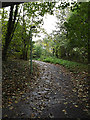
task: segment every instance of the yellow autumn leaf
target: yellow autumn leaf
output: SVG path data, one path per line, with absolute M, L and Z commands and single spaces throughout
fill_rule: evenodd
M 11 98 L 8 99 L 11 100 Z
M 8 109 L 12 110 L 13 108 L 13 106 L 12 106 Z
M 61 111 L 65 112 L 64 113 L 64 114 L 68 114 L 67 113 L 65 109 Z
M 75 107 L 78 107 L 78 105 L 75 105 Z
M 64 112 L 66 112 L 66 110 L 61 110 Z
M 15 101 L 15 103 L 18 103 L 18 101 Z
M 22 93 L 24 92 L 20 92 L 20 95 L 24 94 Z
M 10 104 L 13 103 L 9 101 L 8 103 Z
M 67 102 L 63 103 L 66 104 L 67 104 Z

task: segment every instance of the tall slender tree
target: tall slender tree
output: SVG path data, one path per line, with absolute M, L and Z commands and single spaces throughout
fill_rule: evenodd
M 15 24 L 15 23 L 18 11 L 18 5 L 15 6 L 15 12 L 14 10 L 14 6 L 13 4 L 10 8 L 9 21 L 8 19 L 7 32 L 5 38 L 5 43 L 3 47 L 2 54 L 2 58 L 4 61 L 7 60 L 7 51 L 12 38 L 13 33 L 15 29 L 14 30 Z

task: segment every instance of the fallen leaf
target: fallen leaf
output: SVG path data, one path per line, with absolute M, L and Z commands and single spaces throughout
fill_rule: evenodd
M 15 107 L 12 106 L 8 108 L 10 109 L 11 110 Z
M 32 112 L 31 117 L 32 118 L 35 116 Z
M 67 102 L 63 103 L 66 104 L 67 104 Z
M 65 112 L 64 113 L 64 114 L 68 114 L 67 113 L 65 109 L 61 111 Z
M 18 101 L 15 101 L 15 103 L 18 103 Z
M 4 115 L 4 117 L 8 117 L 8 115 Z
M 78 107 L 78 105 L 75 105 L 75 107 Z
M 9 101 L 8 103 L 11 104 L 13 103 Z

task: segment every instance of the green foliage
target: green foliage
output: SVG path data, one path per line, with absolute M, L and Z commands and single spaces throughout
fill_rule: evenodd
M 23 16 L 19 16 L 19 23 L 18 23 L 12 39 L 8 48 L 8 56 L 17 56 L 20 58 L 24 58 L 25 56 L 29 56 L 30 50 L 30 30 L 31 26 L 35 25 L 37 27 L 31 32 L 34 33 L 32 36 L 34 35 L 37 36 L 40 30 L 40 25 L 43 24 L 43 17 L 46 13 L 53 14 L 54 14 L 54 10 L 56 10 L 56 14 L 57 18 L 59 21 L 57 24 L 56 31 L 51 34 L 53 35 L 48 35 L 43 29 L 43 33 L 47 35 L 46 36 L 41 43 L 40 43 L 42 47 L 38 48 L 40 47 L 38 45 L 34 46 L 34 48 L 33 53 L 34 57 L 41 57 L 41 55 L 46 56 L 56 56 L 57 58 L 70 60 L 85 63 L 89 62 L 88 61 L 87 56 L 88 58 L 88 3 L 78 3 L 74 5 L 73 6 L 72 8 L 70 14 L 67 15 L 67 11 L 68 13 L 70 10 L 69 8 L 65 8 L 70 5 L 68 3 L 64 3 L 58 4 L 57 8 L 56 6 L 56 2 L 43 2 L 45 3 L 37 2 L 29 2 L 23 4 Z M 5 36 L 7 32 L 7 23 L 8 23 L 6 19 L 8 19 L 7 15 L 7 11 L 3 10 L 1 13 L 2 17 L 1 21 L 2 23 L 2 33 L 3 31 L 2 38 L 2 44 L 4 48 L 5 40 Z
M 42 54 L 42 46 L 40 45 L 34 45 L 34 46 L 33 50 L 34 48 L 33 54 L 33 58 L 40 58 Z
M 55 45 L 54 44 L 55 53 L 54 53 L 57 58 L 65 59 L 79 62 L 84 63 L 88 63 L 88 3 L 76 3 L 78 4 L 74 4 L 73 8 L 72 6 L 72 11 L 71 11 L 69 9 L 66 9 L 67 12 L 68 10 L 70 11 L 70 14 L 67 17 L 65 11 L 65 10 L 61 10 L 56 13 L 58 14 L 56 14 L 59 21 L 57 24 L 57 31 L 54 32 L 57 34 L 53 36 L 55 37 L 53 37 Z M 65 18 L 66 15 L 66 20 Z
M 22 54 L 23 44 L 22 37 L 22 33 L 21 29 L 22 31 L 22 26 L 19 24 L 18 24 L 16 29 L 14 33 L 14 36 L 12 40 L 8 49 L 8 56 L 11 57 L 9 56 L 13 57 L 12 56 L 15 58 L 16 56 L 16 58 L 20 58 L 20 55 Z M 18 32 L 17 33 L 17 31 L 18 31 Z
M 4 46 L 5 42 L 5 36 L 7 29 L 7 23 L 9 22 L 6 21 L 7 17 L 7 11 L 3 8 L 2 10 L 1 8 L 0 15 L 1 17 L 0 22 L 2 26 L 1 25 L 2 29 L 2 43 Z
M 87 37 L 88 31 L 88 3 L 82 3 L 80 6 L 78 11 L 74 11 L 69 18 L 67 23 L 66 26 L 68 33 L 68 39 L 70 39 L 70 41 L 68 42 L 70 42 L 72 47 L 80 47 L 78 48 L 83 47 L 87 49 L 88 39 L 87 40 L 88 35 Z
M 43 19 L 41 18 L 43 17 L 45 13 L 50 12 L 48 13 L 53 14 L 53 9 L 55 5 L 55 3 L 49 2 L 42 3 L 38 2 L 30 2 L 26 3 L 22 5 L 23 7 L 23 16 L 19 16 L 19 15 L 18 13 L 18 18 L 17 16 L 18 8 L 18 6 L 16 6 L 15 12 L 14 10 L 14 6 L 11 7 L 11 10 L 9 15 L 10 15 L 8 20 L 7 13 L 3 10 L 2 14 L 1 12 L 2 17 L 2 21 L 1 19 L 2 24 L 2 28 L 3 36 L 2 35 L 3 41 L 3 49 L 4 47 L 3 54 L 3 60 L 7 59 L 7 52 L 9 57 L 11 54 L 12 52 L 15 56 L 16 52 L 18 52 L 17 55 L 19 52 L 19 56 L 20 55 L 22 51 L 23 60 L 24 59 L 26 55 L 27 57 L 27 53 L 30 46 L 29 43 L 28 39 L 29 31 L 31 27 L 31 26 L 35 25 L 34 26 L 38 27 L 32 31 L 35 33 L 39 33 L 38 32 L 37 28 L 41 28 L 40 27 L 40 23 L 41 24 Z M 18 26 L 23 25 L 22 26 L 24 27 L 19 28 L 19 27 L 16 28 L 16 24 L 17 25 L 16 21 L 20 22 Z M 9 30 L 9 29 L 13 28 L 13 31 Z M 18 32 L 17 32 L 14 30 L 17 29 Z M 7 21 L 4 20 L 6 17 Z M 7 30 L 7 25 L 9 25 L 8 28 Z M 19 20 L 16 20 L 16 16 L 17 18 L 17 19 Z M 9 23 L 11 22 L 12 24 Z M 22 31 L 22 36 L 21 34 Z M 6 35 L 6 39 L 5 37 Z
M 38 59 L 39 60 L 43 60 L 41 61 L 46 62 L 57 64 L 58 64 L 62 65 L 70 70 L 71 72 L 78 73 L 82 71 L 88 72 L 88 65 L 83 64 L 79 63 L 66 60 L 60 59 L 53 57 L 45 57 L 47 58 L 43 57 Z

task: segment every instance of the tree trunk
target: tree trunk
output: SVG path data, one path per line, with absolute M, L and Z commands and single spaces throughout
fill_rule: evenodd
M 55 53 L 55 49 L 53 47 L 53 57 Z
M 26 42 L 26 37 L 23 35 L 26 35 L 26 30 L 25 26 L 26 26 L 25 22 L 25 18 L 24 5 L 23 8 L 23 24 L 22 35 L 23 45 L 24 43 L 23 50 L 23 60 L 27 60 L 27 50 L 26 45 L 27 47 Z
M 26 44 L 24 43 L 23 55 L 23 60 L 27 60 L 27 53 Z
M 14 27 L 17 14 L 18 10 L 18 6 L 17 5 L 15 11 L 14 15 L 14 19 L 13 17 L 14 5 L 12 5 L 10 9 L 9 19 L 8 22 L 7 31 L 5 39 L 5 45 L 3 47 L 2 54 L 2 58 L 5 62 L 7 59 L 7 51 L 12 38 L 12 36 L 11 36 L 14 31 Z
M 58 47 L 56 47 L 56 56 L 58 59 Z

